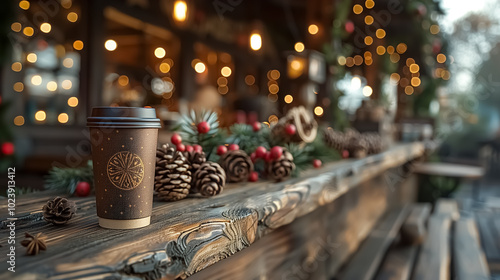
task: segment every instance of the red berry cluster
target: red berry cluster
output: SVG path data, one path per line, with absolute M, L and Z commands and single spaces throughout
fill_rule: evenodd
M 202 146 L 201 146 L 197 144 L 190 146 L 192 145 L 184 145 L 182 142 L 182 138 L 178 133 L 174 133 L 171 138 L 171 143 L 176 146 L 177 150 L 177 151 L 184 152 L 184 151 L 191 152 L 193 151 L 201 153 L 203 151 Z

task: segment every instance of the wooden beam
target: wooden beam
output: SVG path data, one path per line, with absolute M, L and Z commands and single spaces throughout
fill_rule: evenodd
M 389 249 L 385 258 L 375 279 L 376 280 L 410 280 L 412 270 L 417 256 L 418 250 L 418 246 L 409 246 L 401 244 L 398 244 L 393 246 Z
M 404 223 L 401 229 L 401 235 L 402 239 L 405 244 L 421 244 L 424 240 L 427 233 L 426 224 L 431 211 L 431 205 L 429 202 L 424 204 L 418 204 L 413 207 L 408 217 Z
M 458 206 L 456 200 L 444 198 L 440 198 L 436 203 L 433 215 L 444 216 L 442 217 L 447 217 L 453 220 L 457 220 L 460 218 L 460 214 L 458 208 Z
M 383 220 L 379 222 L 375 229 L 373 230 L 353 257 L 348 263 L 347 267 L 342 271 L 338 277 L 339 280 L 349 280 L 353 279 L 360 280 L 372 280 L 381 263 L 388 248 L 397 235 L 403 222 L 406 218 L 409 211 L 409 207 L 404 207 L 389 212 Z
M 478 280 L 486 280 L 490 279 L 490 274 L 485 256 L 480 246 L 477 228 L 474 220 L 470 218 L 462 218 L 455 222 L 455 229 L 453 243 L 453 250 L 455 279 L 460 280 L 467 280 L 471 279 Z
M 449 216 L 439 215 L 432 215 L 429 219 L 428 235 L 422 247 L 417 263 L 413 280 L 450 280 L 450 263 L 451 259 L 450 252 L 450 235 L 451 219 Z

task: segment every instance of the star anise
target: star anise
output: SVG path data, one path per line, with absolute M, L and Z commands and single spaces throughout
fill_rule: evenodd
M 41 233 L 35 234 L 37 235 L 32 235 L 28 233 L 25 233 L 25 238 L 21 243 L 22 246 L 27 247 L 27 255 L 36 255 L 38 254 L 40 250 L 45 250 L 47 249 L 46 242 L 46 236 L 45 236 Z

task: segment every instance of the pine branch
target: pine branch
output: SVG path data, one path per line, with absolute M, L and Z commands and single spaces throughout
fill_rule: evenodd
M 86 182 L 93 183 L 93 176 L 92 167 L 90 163 L 86 167 L 74 168 L 63 168 L 53 167 L 49 172 L 44 185 L 45 189 L 63 191 L 69 194 L 73 194 L 75 192 L 76 186 L 78 182 Z

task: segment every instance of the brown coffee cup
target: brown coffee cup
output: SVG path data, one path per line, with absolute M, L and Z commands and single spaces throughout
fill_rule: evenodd
M 158 130 L 161 126 L 160 120 L 156 118 L 155 108 L 118 107 L 97 107 L 92 109 L 92 114 L 87 119 L 87 125 L 90 130 L 97 212 L 100 227 L 118 229 L 127 229 L 143 227 L 149 225 L 152 211 L 156 151 L 158 134 Z

